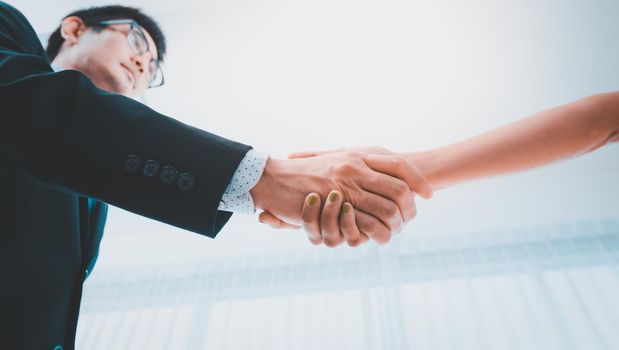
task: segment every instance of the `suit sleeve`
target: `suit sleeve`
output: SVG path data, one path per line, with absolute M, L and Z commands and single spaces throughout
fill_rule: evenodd
M 97 89 L 87 77 L 78 71 L 53 72 L 37 38 L 21 14 L 0 1 L 0 171 L 9 175 L 43 183 L 58 190 L 86 195 L 150 218 L 191 231 L 214 237 L 230 217 L 230 213 L 216 210 L 221 198 L 240 161 L 251 147 L 218 136 L 190 126 L 160 114 L 134 100 Z M 169 170 L 163 178 L 163 168 Z M 146 164 L 158 165 L 147 169 Z

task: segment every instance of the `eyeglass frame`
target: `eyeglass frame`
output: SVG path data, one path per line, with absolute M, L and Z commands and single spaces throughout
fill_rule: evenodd
M 126 38 L 129 45 L 139 56 L 147 52 L 151 53 L 151 61 L 155 62 L 156 69 L 154 73 L 153 77 L 149 82 L 148 89 L 163 86 L 165 81 L 163 71 L 160 64 L 159 60 L 154 58 L 153 54 L 150 50 L 150 46 L 147 39 L 142 26 L 140 26 L 138 22 L 132 19 L 116 19 L 114 20 L 108 20 L 97 22 L 90 25 L 93 26 L 100 26 L 107 27 L 113 25 L 117 25 L 128 24 L 131 26 L 129 31 L 126 35 Z M 139 33 L 141 38 L 146 45 L 146 51 L 140 53 L 138 48 L 131 44 L 129 40 L 129 35 L 133 29 L 137 29 Z M 161 82 L 157 85 L 151 85 L 155 79 L 157 75 L 157 70 L 161 76 Z

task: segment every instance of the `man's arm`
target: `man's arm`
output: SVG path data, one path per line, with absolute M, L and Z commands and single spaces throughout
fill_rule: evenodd
M 34 31 L 23 16 L 7 4 L 0 3 L 0 140 L 0 172 L 12 176 L 28 178 L 59 190 L 93 197 L 147 217 L 212 237 L 220 230 L 231 214 L 217 209 L 221 198 L 240 161 L 251 147 L 246 146 L 189 126 L 160 114 L 134 100 L 97 89 L 87 77 L 79 72 L 70 70 L 54 73 Z

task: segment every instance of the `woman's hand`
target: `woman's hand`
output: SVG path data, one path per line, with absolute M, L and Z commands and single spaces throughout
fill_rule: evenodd
M 317 193 L 311 193 L 306 197 L 302 212 L 302 226 L 290 224 L 267 212 L 260 213 L 259 221 L 275 228 L 283 228 L 298 229 L 303 227 L 311 243 L 318 245 L 322 243 L 330 247 L 338 246 L 345 240 L 350 247 L 355 247 L 366 242 L 370 239 L 374 239 L 380 244 L 386 244 L 391 237 L 391 232 L 384 240 L 385 235 L 378 236 L 375 232 L 379 228 L 372 216 L 355 208 L 348 202 L 342 203 L 342 194 L 334 190 L 328 196 L 324 202 Z M 330 151 L 310 152 L 303 152 L 291 154 L 288 158 L 307 158 L 337 152 L 360 152 L 368 154 L 391 155 L 398 157 L 396 153 L 380 147 L 363 147 L 351 149 L 339 149 Z M 424 198 L 432 198 L 432 191 L 423 175 L 415 168 L 411 166 L 407 171 L 414 174 L 420 184 L 416 188 Z M 410 221 L 415 215 L 409 216 L 404 222 Z M 381 169 L 387 172 L 391 170 L 385 166 Z M 373 170 L 381 171 L 380 165 Z

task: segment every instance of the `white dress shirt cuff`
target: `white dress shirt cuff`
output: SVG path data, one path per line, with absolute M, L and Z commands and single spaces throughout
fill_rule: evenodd
M 261 177 L 269 156 L 258 152 L 252 149 L 245 156 L 239 164 L 220 201 L 218 209 L 231 212 L 251 214 L 255 213 L 254 201 L 249 191 L 255 186 Z

